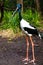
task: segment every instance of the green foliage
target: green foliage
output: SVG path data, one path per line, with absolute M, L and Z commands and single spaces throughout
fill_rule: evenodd
M 25 19 L 31 24 L 33 24 L 31 25 L 38 27 L 36 26 L 40 26 L 39 22 L 40 24 L 40 14 L 36 11 L 33 13 L 31 9 L 27 10 L 23 15 L 24 19 Z
M 16 14 L 13 18 L 12 16 L 12 12 L 10 11 L 5 11 L 4 14 L 3 23 L 2 21 L 2 26 L 0 26 L 1 29 L 5 29 L 12 28 L 15 33 L 19 31 L 18 30 L 20 31 L 19 27 L 19 23 L 18 14 Z
M 20 24 L 18 14 L 16 14 L 16 15 L 12 17 L 12 11 L 5 11 L 4 13 L 4 17 L 2 22 L 2 26 L 0 26 L 1 29 L 5 29 L 12 28 L 15 33 L 19 32 L 20 30 L 19 26 L 20 28 L 19 22 Z M 40 16 L 36 10 L 34 13 L 33 13 L 31 9 L 30 9 L 25 12 L 21 14 L 23 14 L 22 17 L 27 21 L 34 26 L 39 27 L 40 20 Z
M 11 15 L 11 12 L 6 12 L 5 10 L 4 15 L 4 16 L 1 28 L 4 29 L 10 28 L 9 25 L 9 19 Z
M 14 32 L 16 32 L 20 31 L 19 28 L 19 23 L 18 14 L 17 14 L 13 17 L 11 17 L 11 20 L 9 22 L 10 27 L 12 28 Z

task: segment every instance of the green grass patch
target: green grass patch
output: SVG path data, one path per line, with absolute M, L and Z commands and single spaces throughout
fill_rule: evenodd
M 12 18 L 12 13 L 14 12 L 10 11 L 4 11 L 4 17 L 2 23 L 2 25 L 0 27 L 1 30 L 11 28 L 13 29 L 14 33 L 17 33 L 21 31 L 19 27 L 21 26 L 19 25 L 20 23 L 18 15 L 18 13 L 13 17 Z M 41 20 L 40 18 L 40 14 L 36 11 L 33 13 L 31 9 L 28 10 L 22 13 L 22 17 L 28 22 L 32 25 L 38 28 L 43 27 L 43 24 L 40 24 Z

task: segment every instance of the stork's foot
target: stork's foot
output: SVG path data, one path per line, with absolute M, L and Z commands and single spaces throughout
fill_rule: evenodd
M 21 60 L 25 63 L 23 64 L 29 64 L 27 63 L 31 60 L 27 58 L 23 58 L 23 60 Z
M 32 60 L 28 63 L 34 63 L 32 64 L 36 65 L 35 60 L 36 59 Z
M 23 58 L 22 62 L 23 61 L 29 61 L 31 60 L 27 58 Z

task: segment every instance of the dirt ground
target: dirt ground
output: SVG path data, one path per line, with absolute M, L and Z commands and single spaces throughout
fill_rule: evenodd
M 21 60 L 25 57 L 26 49 L 26 45 L 25 36 L 20 36 L 22 37 L 15 38 L 11 40 L 6 39 L 8 38 L 2 38 L 0 35 L 0 65 L 25 65 L 23 61 Z M 36 65 L 43 65 L 43 40 L 41 40 L 37 37 L 35 37 L 37 36 L 33 37 L 33 40 L 35 44 L 35 51 L 36 61 Z M 31 45 L 31 42 L 30 44 L 29 55 L 30 59 L 32 59 Z M 29 63 L 26 65 L 33 65 L 33 63 Z M 36 45 L 37 43 L 37 47 Z

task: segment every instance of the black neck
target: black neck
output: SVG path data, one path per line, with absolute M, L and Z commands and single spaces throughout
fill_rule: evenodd
M 22 18 L 21 13 L 20 11 L 19 13 L 19 20 L 21 21 Z

